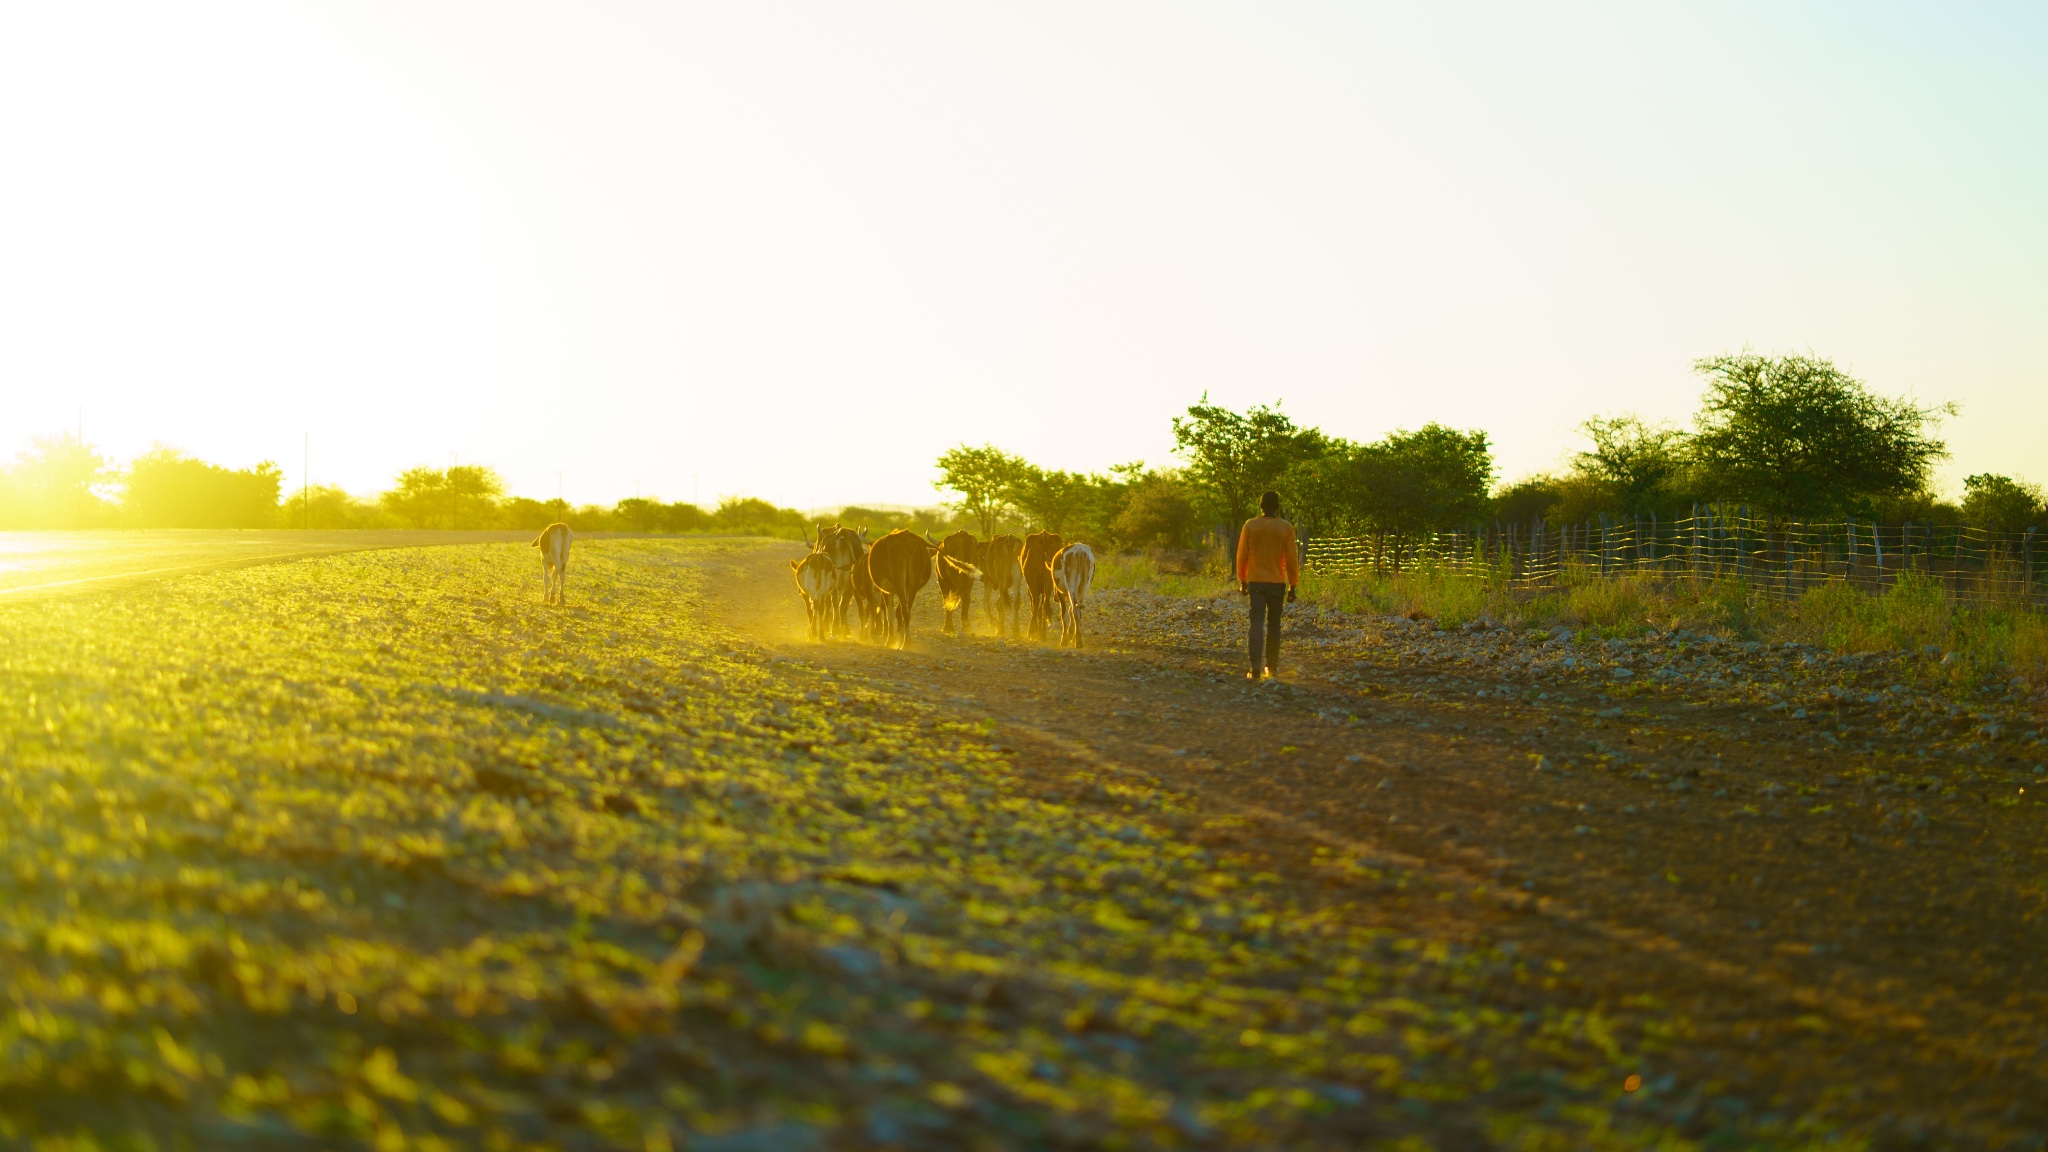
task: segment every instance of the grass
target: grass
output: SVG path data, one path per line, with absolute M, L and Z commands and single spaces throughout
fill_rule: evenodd
M 1847 652 L 1889 649 L 1951 651 L 1959 658 L 1953 674 L 1973 681 L 2019 674 L 2036 687 L 2048 678 L 2048 614 L 2019 602 L 1960 602 L 1935 580 L 1908 573 L 1877 595 L 1839 581 L 1819 583 L 1792 600 L 1773 596 L 1734 578 L 1694 581 L 1634 575 L 1602 579 L 1581 567 L 1568 567 L 1555 587 L 1537 590 L 1511 588 L 1504 572 L 1476 577 L 1429 565 L 1399 573 L 1305 574 L 1301 587 L 1303 599 L 1349 612 L 1422 616 L 1455 626 L 1477 619 L 1544 628 L 1560 625 L 1610 635 L 1632 635 L 1654 628 L 1710 632 L 1740 639 L 1796 641 Z M 1149 556 L 1111 556 L 1100 566 L 1099 586 L 1201 597 L 1235 593 L 1218 562 L 1198 574 L 1164 572 Z
M 1193 837 L 1202 828 L 1175 796 L 1142 781 L 1026 775 L 983 731 L 867 682 L 765 657 L 711 622 L 704 583 L 742 543 L 619 540 L 582 547 L 567 610 L 542 610 L 530 549 L 488 546 L 369 553 L 223 572 L 95 599 L 0 605 L 0 986 L 0 1136 L 38 1149 L 305 1148 L 448 1149 L 1159 1146 L 1214 1140 L 1277 1147 L 1429 1147 L 1432 1134 L 1483 1129 L 1508 1148 L 1694 1148 L 1658 1120 L 1657 1092 L 1620 1093 L 1686 1025 L 1647 1010 L 1592 1011 L 1546 1004 L 1557 966 L 1488 948 L 1356 926 L 1343 901 L 1404 892 L 1412 881 L 1364 860 L 1323 859 L 1334 902 Z M 1807 1146 L 1813 1131 L 1769 1118 L 1734 1131 L 1742 1146 Z

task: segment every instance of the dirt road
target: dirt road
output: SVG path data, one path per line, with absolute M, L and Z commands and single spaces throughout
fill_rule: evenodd
M 1104 773 L 1135 773 L 1188 795 L 1220 819 L 1198 832 L 1267 858 L 1273 871 L 1325 888 L 1352 916 L 1449 941 L 1504 941 L 1553 962 L 1554 982 L 1533 994 L 1635 1022 L 1664 1041 L 1653 1084 L 1681 1122 L 1732 1107 L 1821 1114 L 1888 1147 L 2039 1148 L 2048 1136 L 2048 1006 L 2039 963 L 2048 942 L 2040 796 L 1955 790 L 1882 825 L 1835 818 L 1883 812 L 1890 797 L 1830 774 L 1830 761 L 1795 744 L 1791 721 L 1670 691 L 1624 714 L 1572 700 L 1480 699 L 1455 674 L 1395 657 L 1292 655 L 1286 683 L 1253 689 L 1236 676 L 1238 653 L 1219 644 L 1157 643 L 1101 620 L 1102 646 L 1077 654 L 1030 642 L 939 634 L 935 593 L 922 596 L 910 651 L 808 641 L 782 548 L 736 558 L 721 592 L 732 624 L 766 647 L 985 718 L 1051 788 L 1073 792 Z M 1332 857 L 1366 861 L 1390 878 L 1366 892 L 1332 877 Z M 1615 751 L 1595 765 L 1577 763 L 1587 744 Z M 1744 803 L 1760 789 L 1785 804 Z

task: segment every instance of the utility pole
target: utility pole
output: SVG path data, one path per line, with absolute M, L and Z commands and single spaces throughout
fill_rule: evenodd
M 309 478 L 310 434 L 308 430 L 303 433 L 302 452 L 302 530 L 310 530 Z

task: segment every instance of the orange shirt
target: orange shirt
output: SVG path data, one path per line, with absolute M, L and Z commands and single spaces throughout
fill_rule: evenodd
M 1236 575 L 1240 583 L 1283 583 L 1293 588 L 1299 581 L 1299 555 L 1294 529 L 1289 522 L 1274 516 L 1261 516 L 1245 522 L 1241 530 L 1236 559 Z

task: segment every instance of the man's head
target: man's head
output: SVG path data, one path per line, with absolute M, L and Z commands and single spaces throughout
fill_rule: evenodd
M 1269 490 L 1260 495 L 1260 506 L 1262 514 L 1269 516 L 1278 516 L 1280 512 L 1280 498 L 1277 492 Z

